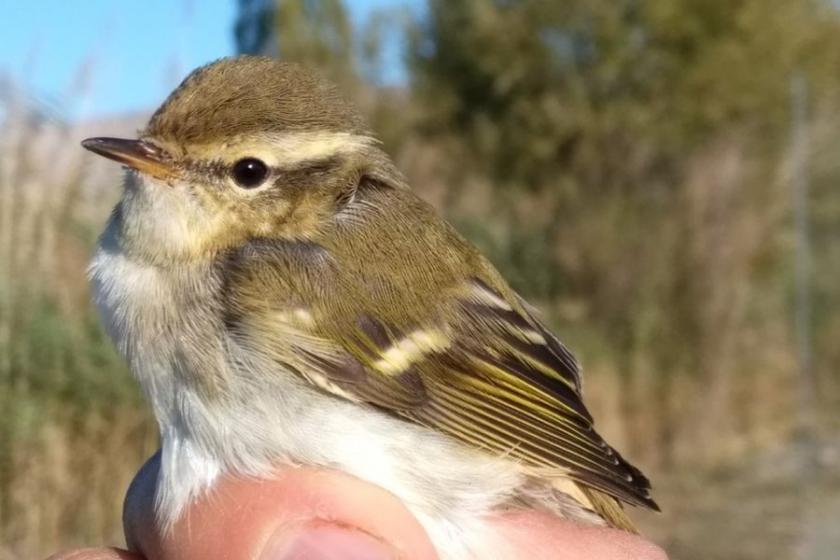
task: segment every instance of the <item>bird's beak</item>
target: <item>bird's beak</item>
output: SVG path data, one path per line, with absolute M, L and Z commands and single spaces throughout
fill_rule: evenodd
M 81 144 L 84 148 L 97 154 L 116 161 L 128 167 L 160 179 L 170 178 L 175 175 L 175 170 L 168 155 L 163 150 L 152 144 L 142 140 L 99 137 L 82 140 Z

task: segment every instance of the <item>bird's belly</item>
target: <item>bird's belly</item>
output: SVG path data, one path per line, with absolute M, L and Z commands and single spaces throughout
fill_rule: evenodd
M 377 411 L 312 391 L 293 391 L 280 401 L 289 408 L 284 408 L 266 393 L 252 396 L 241 402 L 251 404 L 242 409 L 215 410 L 201 404 L 185 412 L 189 422 L 173 424 L 164 429 L 161 462 L 156 499 L 156 515 L 164 528 L 176 522 L 190 502 L 212 487 L 218 477 L 225 474 L 246 475 L 269 480 L 283 466 L 307 466 L 333 468 L 382 487 L 399 498 L 423 526 L 443 560 L 464 560 L 509 557 L 499 552 L 505 546 L 487 523 L 487 515 L 522 502 L 529 480 L 516 464 L 500 458 L 467 450 L 445 436 L 388 416 Z M 601 523 L 593 513 L 586 514 L 567 502 L 559 503 L 561 509 L 533 502 L 533 506 L 588 523 Z
M 482 517 L 510 501 L 524 478 L 513 464 L 494 457 L 469 451 L 445 437 L 426 429 L 304 387 L 298 387 L 279 397 L 272 391 L 256 391 L 262 394 L 240 395 L 243 408 L 219 410 L 196 401 L 191 410 L 184 410 L 190 424 L 173 424 L 164 430 L 159 484 L 156 500 L 158 518 L 165 526 L 174 523 L 190 502 L 212 485 L 220 474 L 229 473 L 268 478 L 284 465 L 326 467 L 336 469 L 383 487 L 401 499 L 422 524 L 439 550 L 452 552 L 447 558 L 470 558 L 471 542 L 486 540 Z

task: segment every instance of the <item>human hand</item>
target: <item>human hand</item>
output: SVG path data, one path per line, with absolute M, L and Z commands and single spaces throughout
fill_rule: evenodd
M 142 468 L 130 486 L 125 502 L 124 527 L 130 552 L 116 549 L 84 549 L 52 556 L 49 560 L 334 560 L 432 560 L 438 557 L 420 524 L 397 498 L 383 489 L 340 472 L 305 468 L 290 468 L 282 471 L 272 481 L 227 477 L 219 481 L 212 490 L 191 505 L 169 534 L 160 535 L 153 522 L 153 502 L 160 457 L 158 452 Z M 582 526 L 536 512 L 520 512 L 495 516 L 489 520 L 498 543 L 496 558 L 522 559 L 549 558 L 561 560 L 668 560 L 661 549 L 637 536 L 618 530 Z

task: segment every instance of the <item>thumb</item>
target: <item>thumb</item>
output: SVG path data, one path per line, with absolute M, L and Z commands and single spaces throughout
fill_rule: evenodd
M 262 560 L 390 560 L 402 557 L 396 549 L 381 539 L 356 529 L 327 522 L 310 522 L 302 524 L 279 528 L 269 541 L 259 557 Z
M 268 480 L 228 477 L 218 480 L 211 490 L 190 505 L 172 529 L 164 535 L 160 534 L 153 523 L 153 497 L 160 458 L 156 454 L 139 473 L 128 493 L 125 511 L 126 538 L 131 547 L 148 557 L 163 560 L 178 559 L 275 560 L 382 559 L 431 560 L 438 557 L 419 523 L 396 497 L 381 488 L 341 473 L 323 470 L 287 468 Z

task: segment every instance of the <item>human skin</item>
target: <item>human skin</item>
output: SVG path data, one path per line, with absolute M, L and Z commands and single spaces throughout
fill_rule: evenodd
M 164 535 L 157 531 L 153 519 L 153 499 L 160 457 L 158 452 L 143 466 L 130 486 L 125 502 L 124 523 L 127 544 L 133 552 L 112 548 L 83 549 L 54 555 L 49 560 L 382 560 L 434 560 L 438 557 L 419 523 L 396 497 L 383 489 L 340 472 L 306 468 L 286 468 L 270 480 L 224 477 L 208 493 L 192 504 L 170 532 Z M 495 558 L 514 560 L 554 559 L 559 560 L 668 560 L 663 551 L 643 538 L 618 530 L 583 526 L 536 512 L 517 512 L 498 515 L 489 519 Z

